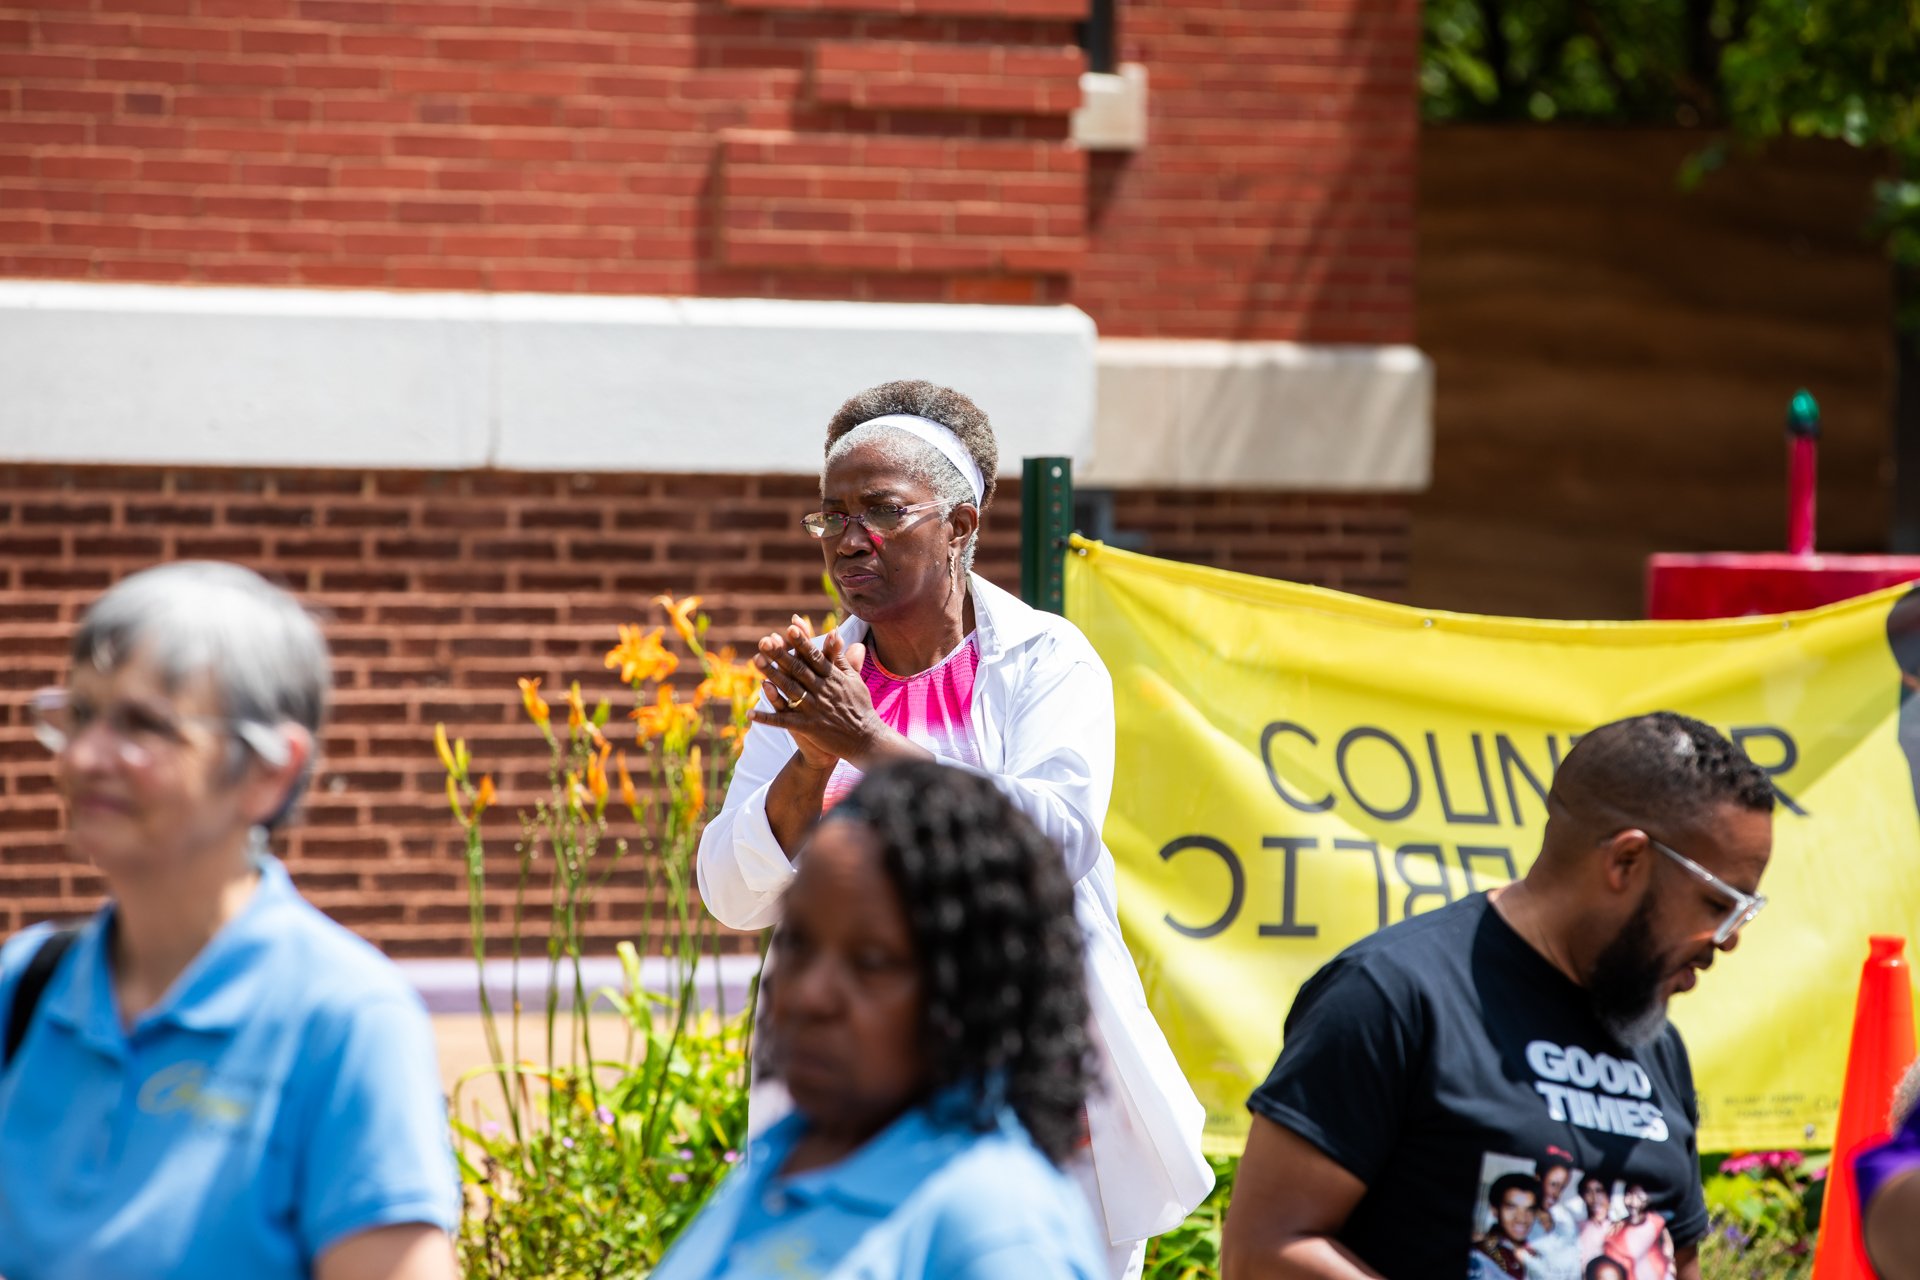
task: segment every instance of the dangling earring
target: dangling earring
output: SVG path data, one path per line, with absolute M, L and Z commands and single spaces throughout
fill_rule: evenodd
M 948 598 L 950 599 L 957 586 L 957 567 L 958 547 L 950 547 L 949 564 L 949 589 Z

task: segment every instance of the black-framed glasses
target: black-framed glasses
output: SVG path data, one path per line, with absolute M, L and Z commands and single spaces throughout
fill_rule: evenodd
M 802 518 L 802 526 L 815 540 L 844 535 L 851 523 L 858 522 L 870 533 L 888 534 L 896 532 L 906 524 L 909 516 L 945 505 L 940 499 L 906 505 L 882 504 L 873 506 L 860 513 L 829 511 L 811 513 Z
M 1726 898 L 1731 904 L 1729 913 L 1716 929 L 1713 938 L 1714 945 L 1723 945 L 1743 927 L 1754 919 L 1767 902 L 1765 896 L 1748 894 L 1726 883 L 1697 862 L 1649 835 L 1649 843 L 1678 864 L 1705 885 Z

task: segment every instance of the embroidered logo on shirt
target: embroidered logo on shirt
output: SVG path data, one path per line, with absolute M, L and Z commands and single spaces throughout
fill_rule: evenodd
M 138 1099 L 139 1108 L 144 1113 L 157 1116 L 187 1114 L 198 1120 L 225 1125 L 236 1125 L 244 1121 L 252 1111 L 253 1098 L 238 1095 L 230 1085 L 208 1085 L 208 1066 L 204 1062 L 183 1061 L 157 1071 L 142 1087 Z
M 1593 1054 L 1578 1046 L 1564 1047 L 1539 1039 L 1528 1044 L 1525 1053 L 1527 1063 L 1538 1078 L 1534 1086 L 1544 1099 L 1552 1119 L 1600 1132 L 1664 1142 L 1671 1132 L 1660 1107 L 1649 1101 L 1654 1090 L 1647 1072 L 1635 1062 L 1619 1060 L 1605 1053 Z
M 739 1274 L 760 1277 L 778 1277 L 782 1280 L 815 1280 L 823 1273 L 813 1265 L 814 1241 L 801 1235 L 735 1247 L 729 1254 L 727 1275 Z

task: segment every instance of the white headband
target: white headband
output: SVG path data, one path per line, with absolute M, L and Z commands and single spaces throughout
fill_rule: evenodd
M 901 430 L 930 444 L 949 460 L 972 488 L 976 507 L 984 502 L 985 482 L 980 467 L 952 430 L 941 423 L 921 416 L 895 413 L 885 415 L 860 423 L 856 429 L 877 425 Z

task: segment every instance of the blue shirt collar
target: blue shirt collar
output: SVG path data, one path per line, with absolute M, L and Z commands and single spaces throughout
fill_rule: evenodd
M 777 1183 L 783 1191 L 799 1200 L 832 1199 L 847 1208 L 881 1217 L 889 1215 L 935 1171 L 984 1136 L 969 1125 L 958 1108 L 960 1096 L 957 1088 L 905 1113 L 854 1152 L 835 1164 L 783 1179 L 776 1172 L 806 1127 L 803 1116 L 791 1114 L 766 1132 L 751 1159 L 765 1162 L 757 1180 L 768 1186 Z M 1017 1129 L 1017 1121 L 1004 1109 L 991 1132 Z
M 238 916 L 223 926 L 177 978 L 158 1004 L 140 1016 L 134 1031 L 164 1022 L 191 1030 L 215 1032 L 237 1029 L 261 1008 L 261 986 L 269 980 L 270 965 L 258 962 L 284 932 L 280 925 L 283 913 L 303 903 L 280 861 L 264 854 L 254 860 L 261 877 L 254 893 Z M 77 1032 L 88 1045 L 117 1058 L 124 1053 L 127 1036 L 122 1030 L 114 991 L 109 946 L 117 906 L 111 901 L 84 926 L 75 946 L 66 983 L 54 983 L 47 993 L 45 1016 Z

